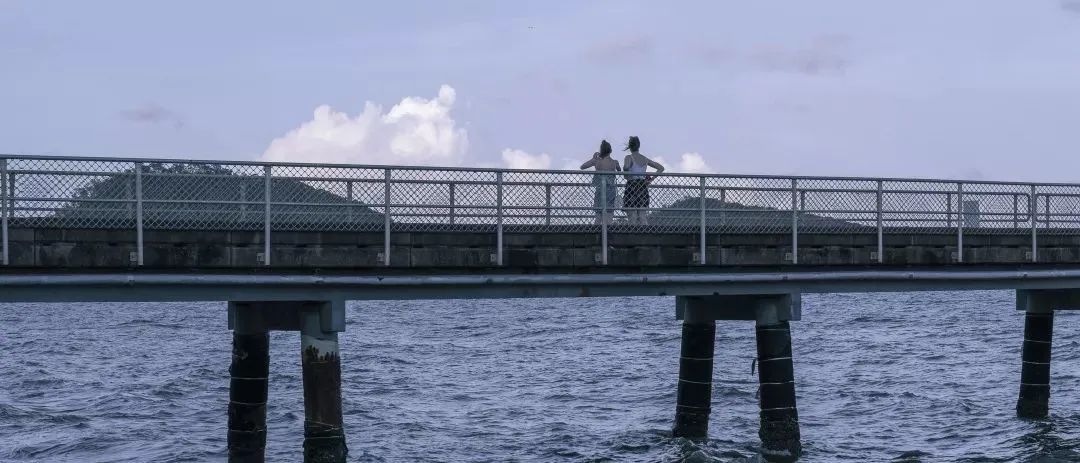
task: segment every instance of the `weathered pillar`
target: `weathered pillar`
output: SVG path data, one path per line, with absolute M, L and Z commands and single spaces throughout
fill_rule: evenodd
M 797 460 L 801 454 L 801 441 L 795 395 L 794 372 L 792 358 L 792 347 L 789 322 L 785 319 L 781 319 L 778 308 L 771 304 L 757 309 L 756 331 L 757 351 L 758 357 L 760 422 L 759 435 L 762 442 L 762 455 L 767 461 L 786 462 Z
M 305 463 L 345 462 L 347 451 L 343 427 L 341 392 L 341 373 L 337 331 L 329 328 L 322 318 L 326 315 L 325 311 L 315 310 L 308 310 L 303 313 L 301 335 L 302 361 L 305 417 L 304 428 L 304 459 Z
M 715 338 L 715 320 L 699 308 L 694 307 L 685 309 L 683 316 L 682 337 L 676 411 L 673 433 L 674 437 L 699 438 L 707 438 L 711 401 L 713 362 Z
M 229 461 L 233 463 L 263 462 L 266 439 L 266 410 L 269 363 L 269 337 L 267 328 L 259 313 L 245 306 L 232 307 L 233 337 L 232 359 L 230 369 L 230 399 L 228 407 L 228 439 Z
M 1024 338 L 1022 350 L 1022 368 L 1019 395 L 1016 407 L 1017 416 L 1023 418 L 1045 418 L 1048 414 L 1048 405 L 1050 393 L 1050 372 L 1051 348 L 1054 310 L 1049 310 L 1029 307 L 1025 316 Z

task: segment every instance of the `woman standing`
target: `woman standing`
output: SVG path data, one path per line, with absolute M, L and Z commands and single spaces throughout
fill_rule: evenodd
M 615 207 L 616 191 L 616 179 L 614 175 L 593 175 L 593 184 L 596 188 L 594 198 L 594 205 L 597 225 L 602 220 L 606 223 L 611 223 Z M 602 140 L 599 152 L 594 153 L 593 158 L 581 165 L 582 171 L 593 166 L 597 172 L 616 172 L 621 171 L 618 161 L 611 158 L 612 148 L 609 142 Z
M 639 152 L 641 142 L 637 136 L 631 136 L 625 149 L 631 152 L 626 157 L 624 163 L 627 181 L 624 194 L 624 206 L 631 224 L 647 225 L 647 211 L 650 202 L 649 189 L 649 184 L 655 177 L 645 175 L 649 166 L 655 169 L 656 173 L 664 172 L 664 166 L 648 158 Z

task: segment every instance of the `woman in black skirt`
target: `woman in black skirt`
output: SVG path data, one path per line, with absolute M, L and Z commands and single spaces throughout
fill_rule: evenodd
M 654 177 L 645 175 L 648 167 L 652 167 L 658 173 L 664 172 L 664 167 L 660 164 L 651 160 L 639 152 L 641 142 L 637 136 L 631 136 L 625 149 L 631 152 L 626 156 L 623 166 L 627 180 L 624 192 L 623 201 L 624 210 L 627 214 L 629 223 L 642 225 L 647 224 L 647 211 L 650 202 L 648 186 Z

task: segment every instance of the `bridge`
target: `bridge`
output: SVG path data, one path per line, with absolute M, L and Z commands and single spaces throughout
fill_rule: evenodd
M 827 292 L 1013 289 L 1026 316 L 1017 415 L 1037 419 L 1048 414 L 1053 312 L 1080 306 L 1080 185 L 917 179 L 660 174 L 651 182 L 649 208 L 622 208 L 623 177 L 612 173 L 497 169 L 0 155 L 0 302 L 178 301 L 227 300 L 234 347 L 228 418 L 230 460 L 261 461 L 265 442 L 269 330 L 300 330 L 305 397 L 305 461 L 343 461 L 347 451 L 341 413 L 340 358 L 336 334 L 344 330 L 345 301 L 382 299 L 675 296 L 674 317 L 684 322 L 673 435 L 706 438 L 709 422 L 715 328 L 718 320 L 753 320 L 757 326 L 762 454 L 769 461 L 794 461 L 801 452 L 789 323 L 801 319 L 801 294 Z

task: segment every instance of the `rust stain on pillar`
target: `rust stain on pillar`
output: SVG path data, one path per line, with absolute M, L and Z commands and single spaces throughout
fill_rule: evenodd
M 305 413 L 304 436 L 304 459 L 305 463 L 344 462 L 347 454 L 343 425 L 341 401 L 341 372 L 337 338 L 337 333 L 311 333 L 307 328 L 312 325 L 306 325 L 302 338 L 302 363 Z

